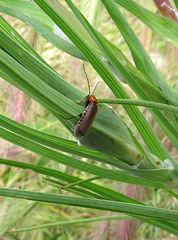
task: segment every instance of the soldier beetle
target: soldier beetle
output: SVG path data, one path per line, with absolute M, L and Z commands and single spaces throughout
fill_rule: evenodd
M 75 137 L 79 138 L 86 135 L 90 129 L 92 125 L 93 121 L 94 121 L 98 111 L 98 101 L 94 95 L 93 95 L 99 82 L 96 84 L 94 90 L 92 94 L 90 94 L 90 86 L 88 78 L 85 69 L 83 64 L 83 66 L 84 72 L 87 80 L 89 93 L 85 98 L 84 102 L 85 104 L 85 109 L 82 114 L 80 114 L 77 116 L 74 117 L 80 117 L 80 118 L 76 126 L 74 133 Z M 70 118 L 63 118 L 67 120 L 72 119 Z

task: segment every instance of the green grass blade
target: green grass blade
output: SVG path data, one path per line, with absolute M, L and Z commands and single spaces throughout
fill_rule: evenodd
M 102 103 L 121 104 L 125 105 L 129 105 L 144 106 L 149 108 L 153 108 L 160 109 L 166 111 L 175 112 L 173 113 L 178 113 L 178 107 L 168 105 L 159 103 L 141 100 L 123 99 L 97 99 Z M 178 149 L 178 140 L 177 136 L 178 132 L 175 126 L 174 128 L 173 126 L 160 112 L 156 111 L 157 112 L 150 111 L 153 115 L 166 134 L 172 142 L 174 146 Z
M 70 167 L 77 169 L 81 171 L 87 172 L 91 174 L 105 178 L 111 179 L 119 181 L 124 181 L 130 183 L 134 183 L 139 185 L 139 182 L 142 186 L 144 184 L 142 180 L 132 176 L 130 176 L 126 173 L 121 171 L 115 171 L 109 170 L 95 166 L 91 164 L 89 164 L 65 155 L 55 151 L 47 148 L 35 142 L 30 141 L 27 139 L 11 133 L 3 129 L 0 129 L 0 137 L 15 144 L 36 153 L 46 157 L 50 159 Z M 150 184 L 151 183 L 145 180 L 145 184 L 149 186 Z
M 102 162 L 103 161 L 105 157 L 100 153 L 89 149 L 83 146 L 78 146 L 77 142 L 68 140 L 48 134 L 36 130 L 28 127 L 12 120 L 4 116 L 0 115 L 0 126 L 5 128 L 21 136 L 23 136 L 31 140 L 39 143 L 52 148 L 55 149 L 60 150 L 67 153 L 73 154 L 98 161 Z
M 107 216 L 92 218 L 84 219 L 80 219 L 65 221 L 58 222 L 46 224 L 41 225 L 37 226 L 31 227 L 20 229 L 14 230 L 16 231 L 11 231 L 11 233 L 22 232 L 30 231 L 35 230 L 43 229 L 44 228 L 55 227 L 72 225 L 81 224 L 81 223 L 83 224 L 87 223 L 86 224 L 94 222 L 104 221 L 119 220 L 130 219 L 134 219 L 133 217 L 129 216 L 117 215 L 113 215 L 115 216 Z
M 165 225 L 165 221 L 162 219 L 170 219 L 174 218 L 174 223 L 177 218 L 177 213 L 174 211 L 167 210 L 161 209 L 145 206 L 133 204 L 123 203 L 121 203 L 110 201 L 93 199 L 81 198 L 70 197 L 52 194 L 29 192 L 20 190 L 0 188 L 0 195 L 2 196 L 13 197 L 32 200 L 33 201 L 38 201 L 70 205 L 84 207 L 93 208 L 97 209 L 128 213 L 133 215 L 134 213 L 137 218 L 147 217 L 148 221 L 150 220 L 150 217 L 154 217 L 158 219 L 163 222 L 162 226 L 164 230 L 165 229 L 175 234 L 178 234 L 178 231 L 176 230 L 176 226 L 168 222 Z M 137 206 L 137 208 L 134 207 Z
M 38 59 L 44 64 L 48 66 L 48 64 L 39 56 L 37 52 L 33 50 L 34 49 L 30 47 L 30 46 L 11 26 L 0 16 L 0 26 L 1 32 L 3 32 L 7 37 L 8 35 L 10 39 L 11 38 L 12 41 L 16 44 L 18 43 L 20 45 L 32 55 Z M 3 35 L 0 39 L 1 40 L 3 40 Z
M 56 147 L 56 144 L 48 144 L 50 143 L 44 139 L 48 139 L 48 135 L 43 138 L 36 137 L 36 133 L 33 137 L 33 130 L 30 134 L 30 132 L 21 131 L 21 129 L 16 128 L 16 124 L 15 126 L 5 122 L 1 116 L 1 126 L 8 129 L 8 131 L 4 129 L 0 129 L 1 137 L 13 143 L 21 146 L 37 153 L 45 156 L 53 160 L 72 167 L 77 168 L 80 170 L 86 171 L 97 175 L 101 177 L 106 177 L 106 175 L 101 175 L 103 170 L 107 172 L 107 170 L 102 168 L 96 167 L 86 163 L 79 161 L 75 159 L 62 154 L 47 148 L 43 145 L 46 144 L 50 147 Z M 100 158 L 96 158 L 97 161 L 104 162 L 122 169 L 123 165 L 124 166 L 123 170 L 131 173 L 131 174 L 152 180 L 155 180 L 161 183 L 165 183 L 169 186 L 173 188 L 177 187 L 177 182 L 174 173 L 171 169 L 167 168 L 167 165 L 161 164 L 160 165 L 161 168 L 156 171 L 150 170 L 143 171 L 132 168 L 126 167 L 119 161 L 112 158 L 102 158 L 102 155 Z M 119 173 L 119 177 L 123 177 L 127 178 L 127 176 L 124 172 L 118 173 L 120 172 L 115 172 L 115 178 Z M 12 131 L 18 132 L 17 134 L 13 134 Z M 110 170 L 107 176 L 112 178 L 112 176 L 109 176 Z M 132 177 L 128 180 L 131 181 Z M 62 149 L 62 146 L 59 148 Z M 159 172 L 159 175 L 156 174 Z M 95 160 L 95 155 L 94 158 Z M 138 181 L 139 183 L 139 178 Z M 171 183 L 170 181 L 171 178 Z
M 53 180 L 48 178 L 44 178 L 44 182 L 49 185 L 53 187 L 55 189 L 59 189 L 63 191 L 65 191 L 65 193 L 67 196 L 66 192 L 67 192 L 70 194 L 74 194 L 80 196 L 80 197 L 95 198 L 100 199 L 104 199 L 108 200 L 108 198 L 101 197 L 101 196 L 97 194 L 87 190 L 88 189 L 81 188 L 80 186 L 78 187 L 79 186 L 70 187 L 66 189 L 65 188 L 66 185 L 60 181 Z
M 162 220 L 165 220 L 176 223 L 178 222 L 178 212 L 161 208 L 156 208 L 148 206 L 133 204 L 124 203 L 112 201 L 93 199 L 81 198 L 75 197 L 65 196 L 54 194 L 49 194 L 38 192 L 32 192 L 14 189 L 12 189 L 0 188 L 0 195 L 2 196 L 32 200 L 33 201 L 39 201 L 59 204 L 63 204 L 72 206 L 76 206 L 104 210 L 118 212 L 135 214 L 140 216 L 151 217 Z
M 144 8 L 135 2 L 131 0 L 115 0 L 115 2 L 126 9 L 131 13 L 137 17 L 139 19 L 153 31 L 157 34 L 162 38 L 167 41 L 168 41 L 176 46 L 178 46 L 177 37 L 178 39 L 178 29 L 177 24 L 169 19 L 154 13 Z
M 4 159 L 0 159 L 0 163 L 3 164 L 20 168 L 25 169 L 30 169 L 38 173 L 58 178 L 68 182 L 78 182 L 79 178 L 71 176 L 61 172 L 55 170 L 42 167 L 35 166 L 30 164 L 21 163 L 21 162 L 12 161 Z M 85 187 L 84 188 L 94 192 L 105 198 L 103 199 L 108 199 L 133 203 L 139 204 L 139 202 L 112 190 L 105 188 L 93 183 L 84 181 L 80 183 L 81 187 Z M 167 222 L 159 221 L 155 219 L 147 218 L 139 216 L 135 216 L 139 219 L 147 222 L 161 228 L 172 232 L 174 228 L 172 225 Z M 78 189 L 78 193 L 80 194 L 80 192 Z M 134 217 L 133 213 L 132 216 Z
M 6 80 L 10 82 L 12 84 L 20 89 L 33 98 L 38 102 L 44 106 L 54 114 L 58 116 L 59 117 L 58 113 L 65 113 L 67 108 L 68 113 L 71 109 L 71 114 L 76 115 L 77 112 L 81 112 L 82 111 L 82 107 L 75 103 L 65 96 L 47 85 L 43 80 L 44 75 L 42 73 L 42 79 L 41 79 L 37 77 L 25 68 L 6 53 L 1 50 L 0 51 L 0 58 L 1 70 L 4 74 L 4 76 L 7 76 Z M 40 68 L 39 71 L 43 70 L 44 69 Z M 69 106 L 66 102 L 70 102 Z M 77 110 L 75 113 L 75 109 Z
M 175 5 L 177 8 L 178 10 L 178 1 L 176 0 L 174 0 Z
M 26 43 L 17 33 L 10 25 L 1 18 L 0 19 L 0 45 L 16 59 L 23 65 L 32 73 L 34 74 L 51 87 L 61 93 L 67 96 L 70 92 L 70 98 L 76 101 L 77 100 L 81 97 L 82 91 L 73 87 L 73 86 L 69 84 L 58 74 L 38 55 L 33 53 L 33 49 L 27 44 L 26 45 L 22 42 L 24 41 Z
M 115 200 L 123 202 L 133 203 L 138 204 L 143 204 L 139 202 L 122 194 L 98 185 L 88 181 L 88 179 L 86 180 L 81 180 L 80 178 L 72 176 L 56 170 L 37 166 L 20 162 L 13 161 L 5 159 L 0 159 L 0 163 L 8 166 L 21 168 L 22 169 L 29 169 L 37 173 L 52 177 L 67 182 L 67 185 L 74 184 L 79 187 L 78 190 L 77 194 L 81 195 L 81 188 L 82 190 L 84 189 L 89 191 L 96 195 L 97 193 L 97 197 L 101 199 L 106 199 Z M 64 182 L 61 186 L 65 187 Z M 57 181 L 51 180 L 52 181 L 58 183 Z M 70 192 L 70 188 L 66 187 L 68 188 Z
M 129 105 L 142 106 L 148 108 L 155 108 L 157 109 L 166 111 L 171 112 L 177 114 L 178 114 L 178 107 L 172 106 L 173 105 L 164 104 L 156 102 L 146 101 L 142 100 L 128 99 L 105 99 L 101 98 L 103 99 L 98 99 L 99 102 L 102 103 L 114 104 Z
M 139 70 L 149 77 L 150 81 L 158 86 L 167 94 L 172 98 L 172 102 L 174 102 L 177 106 L 178 102 L 178 96 L 167 84 L 161 77 L 154 65 L 149 56 L 128 23 L 119 10 L 117 6 L 114 1 L 115 0 L 106 1 L 108 0 L 102 0 L 103 3 L 116 25 L 122 34 L 129 47 L 133 57 L 136 65 Z
M 18 0 L 8 0 L 6 1 L 0 0 L 0 11 L 4 13 L 19 19 L 25 23 L 29 25 L 41 35 L 55 46 L 61 50 L 66 52 L 73 56 L 84 60 L 83 56 L 64 34 L 57 28 L 54 23 L 41 9 L 37 7 L 31 2 L 24 1 Z

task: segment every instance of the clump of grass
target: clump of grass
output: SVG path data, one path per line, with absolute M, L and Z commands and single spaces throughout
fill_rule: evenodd
M 115 140 L 114 129 L 110 133 L 110 138 L 117 147 L 112 148 L 106 136 L 106 126 L 99 118 L 89 134 L 81 142 L 85 145 L 103 153 L 111 153 L 109 158 L 83 147 L 78 148 L 73 138 L 56 119 L 60 113 L 73 115 L 84 108 L 73 103 L 85 96 L 79 89 L 88 92 L 86 80 L 81 70 L 82 60 L 88 59 L 91 65 L 85 64 L 91 87 L 102 78 L 108 84 L 109 88 L 102 82 L 98 88 L 96 93 L 99 98 L 130 97 L 134 99 L 138 98 L 145 100 L 145 94 L 151 98 L 147 100 L 163 104 L 175 105 L 175 99 L 171 94 L 174 88 L 176 71 L 175 62 L 175 48 L 157 36 L 125 9 L 121 9 L 123 14 L 134 29 L 156 66 L 172 88 L 168 88 L 160 79 L 152 84 L 153 79 L 146 73 L 144 67 L 138 64 L 142 54 L 134 55 L 126 44 L 116 26 L 118 22 L 114 17 L 114 9 L 110 12 L 106 1 L 102 1 L 105 5 L 105 9 L 98 0 L 95 5 L 90 6 L 88 18 L 97 29 L 118 48 L 124 53 L 127 59 L 112 45 L 102 39 L 85 21 L 70 3 L 70 1 L 66 1 L 81 22 L 78 27 L 73 19 L 73 28 L 65 34 L 75 43 L 80 52 L 70 45 L 71 55 L 81 58 L 80 60 L 64 53 L 65 43 L 61 51 L 57 50 L 47 41 L 40 37 L 30 28 L 18 21 L 3 15 L 14 28 L 20 32 L 38 54 L 45 59 L 46 63 L 15 33 L 15 42 L 10 32 L 6 36 L 15 44 L 26 50 L 35 57 L 32 61 L 26 61 L 28 55 L 23 52 L 21 61 L 10 47 L 3 54 L 9 51 L 10 56 L 14 54 L 15 64 L 22 63 L 17 70 L 0 67 L 3 73 L 2 77 L 33 98 L 28 97 L 14 88 L 15 97 L 12 97 L 12 87 L 2 92 L 1 102 L 3 103 L 2 114 L 26 125 L 32 129 L 24 128 L 7 118 L 1 118 L 6 134 L 2 132 L 2 138 L 22 147 L 4 146 L 1 163 L 8 166 L 1 169 L 1 187 L 26 189 L 26 193 L 6 191 L 1 188 L 1 195 L 40 201 L 40 191 L 51 193 L 47 201 L 45 194 L 43 200 L 46 204 L 29 202 L 6 198 L 1 201 L 1 236 L 29 238 L 33 239 L 58 237 L 78 239 L 97 238 L 98 230 L 104 225 L 91 224 L 86 230 L 85 219 L 82 226 L 77 225 L 76 219 L 92 218 L 102 216 L 101 212 L 87 208 L 74 208 L 61 205 L 52 205 L 54 194 L 64 194 L 68 196 L 81 196 L 88 199 L 88 207 L 92 198 L 112 201 L 138 204 L 145 203 L 156 208 L 175 209 L 174 198 L 167 194 L 165 195 L 165 190 L 159 190 L 155 197 L 155 192 L 142 187 L 135 190 L 127 184 L 118 188 L 112 187 L 113 180 L 164 189 L 174 196 L 174 192 L 166 187 L 172 188 L 176 186 L 176 172 L 172 173 L 169 168 L 176 167 L 176 163 L 172 159 L 175 155 L 175 147 L 174 132 L 171 124 L 166 119 L 170 119 L 176 123 L 175 116 L 167 112 L 162 114 L 141 109 L 142 115 L 135 108 L 116 106 L 114 110 L 119 111 L 122 121 L 117 118 L 118 123 L 122 126 L 117 134 L 125 144 Z M 140 227 L 138 239 L 148 238 L 152 239 L 154 234 L 158 240 L 166 234 L 151 225 L 154 225 L 175 234 L 175 225 L 162 224 L 162 220 L 155 221 L 148 216 L 142 216 L 138 219 L 148 222 Z M 127 223 L 128 229 L 119 229 L 120 235 L 131 236 L 138 236 L 136 232 L 131 230 L 133 222 L 129 216 L 124 216 L 123 225 Z M 61 13 L 61 28 L 67 29 L 71 24 L 68 13 L 57 4 L 55 9 Z M 59 47 L 54 35 L 52 38 L 48 31 L 52 25 L 49 19 L 42 15 L 46 25 L 47 39 L 51 37 L 51 41 L 55 46 Z M 115 235 L 114 224 L 105 224 L 106 235 L 113 239 Z M 138 162 L 137 169 L 140 171 L 135 171 L 135 160 L 133 154 L 137 150 L 146 163 Z M 47 14 L 59 25 L 58 12 L 47 9 Z M 23 78 L 19 69 L 25 65 L 28 70 L 30 82 Z M 152 126 L 153 132 L 146 123 L 139 128 L 139 118 L 143 115 Z M 65 127 L 70 131 L 75 127 L 76 121 L 66 122 L 60 119 Z M 89 2 L 84 0 L 79 8 L 87 16 L 85 4 Z M 91 52 L 89 55 L 79 44 L 85 44 L 82 38 L 86 41 L 86 45 Z M 23 119 L 14 119 L 14 114 L 20 110 Z M 71 84 L 70 86 L 65 82 L 53 71 L 51 67 Z M 62 24 L 62 16 L 69 21 L 64 28 Z M 31 24 L 40 28 L 43 21 L 35 25 L 32 15 Z M 165 171 L 163 175 L 155 174 L 153 170 L 161 170 Z M 36 1 L 43 10 L 45 1 Z M 151 10 L 156 8 L 151 2 L 146 6 Z M 170 158 L 169 165 L 164 165 L 165 158 Z M 11 14 L 16 14 L 15 5 L 13 5 Z M 23 233 L 11 233 L 21 228 Z M 23 21 L 21 13 L 21 9 L 17 15 Z M 134 148 L 125 149 L 128 143 Z M 38 191 L 37 198 L 33 195 L 33 191 Z M 71 33 L 73 29 L 78 31 L 76 35 Z M 110 220 L 113 218 L 107 217 L 99 220 Z M 39 68 L 35 70 L 35 65 L 40 62 Z M 95 62 L 95 53 L 100 57 Z M 135 86 L 130 79 L 130 75 L 135 81 Z M 108 141 L 107 148 L 101 146 Z M 44 180 L 40 174 L 48 175 Z M 116 76 L 124 82 L 117 82 Z M 126 141 L 126 133 L 131 139 Z M 33 226 L 37 226 L 36 231 L 32 231 Z M 1 40 L 4 48 L 8 46 Z M 135 62 L 136 68 L 129 64 Z M 115 116 L 109 115 L 111 119 L 116 119 Z M 132 132 L 137 136 L 137 140 L 133 137 Z M 94 180 L 92 175 L 100 177 Z M 111 51 L 104 44 L 109 44 Z M 41 27 L 42 37 L 45 33 Z M 116 174 L 118 168 L 123 170 Z M 3 21 L 5 28 L 10 29 Z M 7 55 L 7 66 L 10 59 Z M 12 100 L 15 107 L 11 108 Z M 70 141 L 66 141 L 61 138 L 70 139 Z M 121 224 L 116 224 L 117 230 Z M 99 179 L 104 176 L 107 180 Z M 104 14 L 97 14 L 100 10 Z M 34 70 L 29 66 L 31 62 Z M 24 97 L 19 100 L 18 95 Z M 38 130 L 38 132 L 34 132 L 32 128 Z M 102 136 L 100 136 L 100 129 L 102 129 Z M 151 170 L 145 177 L 147 170 Z M 31 226 L 28 219 L 32 219 Z M 27 170 L 18 170 L 23 167 Z M 4 112 L 9 107 L 8 113 Z M 49 161 L 50 157 L 55 162 Z M 136 202 L 131 198 L 141 201 Z M 160 199 L 165 199 L 164 204 Z M 169 238 L 171 233 L 166 233 Z M 113 57 L 113 51 L 117 59 Z M 94 139 L 91 145 L 90 139 Z M 145 144 L 149 150 L 145 150 Z M 119 195 L 119 191 L 125 195 Z M 143 195 L 147 196 L 143 201 Z M 5 90 L 6 85 L 2 82 Z M 154 135 L 155 131 L 159 138 Z M 49 225 L 56 222 L 56 225 Z M 76 36 L 79 40 L 77 44 Z M 101 59 L 105 62 L 105 67 Z M 110 128 L 114 127 L 110 123 Z M 172 140 L 172 145 L 168 137 Z M 125 154 L 130 151 L 130 155 Z M 160 166 L 155 166 L 159 162 Z

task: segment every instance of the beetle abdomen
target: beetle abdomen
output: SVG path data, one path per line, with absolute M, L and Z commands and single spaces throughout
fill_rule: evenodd
M 82 116 L 78 122 L 75 130 L 75 136 L 78 138 L 84 136 L 89 131 L 98 111 L 98 106 L 97 102 L 90 102 L 85 110 L 82 115 Z

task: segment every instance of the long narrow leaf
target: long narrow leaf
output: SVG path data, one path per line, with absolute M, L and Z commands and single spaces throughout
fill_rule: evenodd
M 101 163 L 104 159 L 104 156 L 100 153 L 89 149 L 83 146 L 78 147 L 77 142 L 76 142 L 64 139 L 48 134 L 36 130 L 28 127 L 12 120 L 4 116 L 0 115 L 0 126 L 5 128 L 21 136 L 23 136 L 29 139 L 30 140 L 34 141 L 54 149 L 60 150 L 67 153 L 73 154 L 84 157 L 92 159 L 97 161 L 101 161 Z
M 115 0 L 105 1 L 107 0 L 102 0 L 102 1 L 113 20 L 118 28 L 121 32 L 131 51 L 136 65 L 139 70 L 149 77 L 150 81 L 157 85 L 167 94 L 171 97 L 172 97 L 172 102 L 177 105 L 178 103 L 178 96 L 167 84 L 160 75 L 154 65 L 149 56 L 128 23 L 119 10 L 117 6 L 114 1 Z
M 84 171 L 94 174 L 95 174 L 101 177 L 106 177 L 112 179 L 118 179 L 124 178 L 124 174 L 125 176 L 125 180 L 123 181 L 131 181 L 132 177 L 130 178 L 127 177 L 124 172 L 117 172 L 116 172 L 102 168 L 96 167 L 84 162 L 80 161 L 47 148 L 39 144 L 28 139 L 12 133 L 12 132 L 6 131 L 5 129 L 0 129 L 0 136 L 5 139 L 12 142 L 13 143 L 19 145 L 32 151 L 47 157 L 53 160 L 61 163 L 78 169 Z M 175 169 L 173 168 L 162 168 L 155 170 L 157 171 L 152 170 L 148 171 L 150 170 L 143 171 L 132 168 L 124 167 L 123 169 L 137 176 L 137 175 L 143 178 L 147 178 L 152 180 L 156 179 L 158 181 L 162 183 L 165 183 L 174 189 L 177 185 L 177 181 L 173 171 L 171 171 Z M 106 163 L 117 166 L 122 169 L 123 164 L 120 162 L 116 160 L 108 158 L 101 161 L 106 162 Z M 142 180 L 140 180 L 140 184 L 142 184 Z M 11 131 L 14 129 L 10 127 Z M 44 140 L 44 143 L 40 141 L 43 145 L 45 142 Z M 5 122 L 3 126 L 6 126 Z M 159 179 L 158 176 L 158 172 L 159 174 Z M 36 137 L 35 140 L 37 140 Z M 112 172 L 112 174 L 109 173 Z M 8 124 L 7 127 L 9 126 Z M 138 181 L 139 183 L 139 178 Z
M 133 14 L 145 24 L 152 30 L 161 37 L 167 41 L 168 41 L 175 45 L 176 46 L 178 46 L 177 37 L 178 39 L 178 29 L 177 24 L 169 19 L 166 18 L 150 11 L 149 11 L 141 6 L 135 2 L 131 0 L 115 0 L 115 2 L 126 9 L 131 13 Z
M 176 211 L 159 208 L 157 208 L 135 204 L 122 203 L 113 201 L 101 200 L 95 199 L 79 198 L 75 197 L 65 196 L 54 194 L 49 194 L 37 192 L 32 192 L 14 189 L 12 189 L 0 188 L 0 195 L 2 196 L 32 200 L 33 201 L 38 201 L 54 203 L 59 204 L 64 204 L 72 206 L 77 206 L 97 209 L 110 211 L 135 214 L 140 216 L 155 217 L 156 219 L 165 220 L 171 221 L 175 223 L 178 222 L 178 214 Z M 177 232 L 178 234 L 178 232 L 175 228 L 175 232 Z
M 24 22 L 29 24 L 32 27 L 45 38 L 55 46 L 63 51 L 70 54 L 71 55 L 84 60 L 84 58 L 80 52 L 77 49 L 70 41 L 56 26 L 56 31 L 55 29 L 55 25 L 53 21 L 39 8 L 36 7 L 32 2 L 17 0 L 8 0 L 6 1 L 0 0 L 0 11 L 4 13 L 19 19 Z
M 138 204 L 143 204 L 135 200 L 124 195 L 114 191 L 98 185 L 91 182 L 83 181 L 81 181 L 81 179 L 77 177 L 71 176 L 69 175 L 53 169 L 46 168 L 33 165 L 25 163 L 14 161 L 9 160 L 5 159 L 0 159 L 0 164 L 2 164 L 13 167 L 17 167 L 23 169 L 30 169 L 35 172 L 41 174 L 48 176 L 50 176 L 54 178 L 62 180 L 68 183 L 74 183 L 79 186 L 87 190 L 87 189 L 91 191 L 96 193 L 104 198 L 108 199 L 115 200 L 123 202 L 128 202 Z M 162 186 L 163 188 L 165 187 L 163 186 Z
M 43 168 L 45 167 L 40 167 L 29 164 L 2 159 L 0 159 L 0 163 L 25 169 L 30 169 L 38 173 L 44 174 L 50 176 L 58 178 L 64 181 L 71 182 L 75 182 L 79 181 L 79 178 L 67 175 L 67 174 L 51 169 Z M 96 184 L 89 182 L 84 181 L 80 183 L 80 186 L 90 190 L 104 197 L 103 199 L 109 199 L 131 203 L 139 204 L 139 202 L 112 190 L 99 186 Z M 175 227 L 167 222 L 160 221 L 156 219 L 148 218 L 146 217 L 136 216 L 136 218 L 154 225 L 163 229 L 167 231 L 174 232 Z M 80 190 L 78 188 L 78 194 L 80 194 Z M 131 214 L 132 217 L 135 214 Z
M 128 99 L 107 99 L 101 98 L 103 99 L 98 99 L 99 102 L 102 103 L 116 104 L 127 105 L 132 105 L 141 106 L 149 108 L 154 108 L 170 112 L 178 114 L 178 107 L 177 107 L 170 105 L 160 103 L 156 102 L 146 101 L 142 100 Z
M 144 181 L 146 185 L 146 186 L 150 186 L 150 183 L 152 184 L 151 182 L 146 181 L 148 180 L 143 181 L 139 179 L 124 172 L 120 171 L 115 171 L 109 170 L 92 165 L 73 158 L 47 148 L 34 142 L 30 141 L 27 139 L 11 133 L 3 129 L 0 129 L 0 134 L 1 138 L 2 138 L 13 143 L 25 148 L 33 152 L 35 152 L 41 155 L 60 163 L 71 167 L 79 170 L 105 178 L 132 183 L 144 185 Z M 154 186 L 154 182 L 153 182 L 153 186 Z
M 25 228 L 21 229 L 18 229 L 14 231 L 11 231 L 12 233 L 23 232 L 29 231 L 42 229 L 44 228 L 55 227 L 72 225 L 89 223 L 102 221 L 119 220 L 130 219 L 134 219 L 134 218 L 130 216 L 119 215 L 116 215 L 112 216 L 106 216 L 93 218 L 83 219 L 69 220 L 71 221 L 64 221 L 52 223 L 40 225 L 32 227 Z

